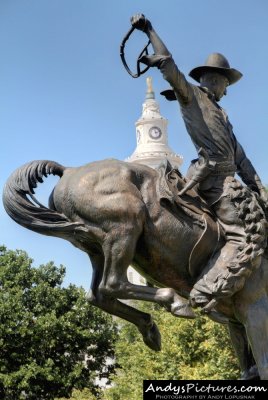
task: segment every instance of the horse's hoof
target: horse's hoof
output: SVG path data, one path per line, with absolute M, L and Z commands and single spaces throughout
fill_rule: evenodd
M 155 351 L 160 351 L 161 349 L 161 335 L 156 324 L 154 323 L 152 323 L 151 327 L 147 329 L 146 330 L 145 332 L 141 332 L 142 334 L 144 343 L 151 349 Z
M 238 379 L 241 380 L 259 380 L 260 378 L 257 366 L 255 365 L 248 370 L 246 370 L 242 373 L 240 378 Z
M 190 303 L 186 303 L 176 302 L 171 305 L 171 312 L 174 316 L 178 317 L 189 318 L 187 319 L 192 319 L 196 318 L 196 315 L 189 304 Z
M 86 297 L 87 301 L 93 305 L 97 304 L 96 303 L 96 299 L 95 295 L 94 295 L 92 290 L 91 289 L 87 292 Z

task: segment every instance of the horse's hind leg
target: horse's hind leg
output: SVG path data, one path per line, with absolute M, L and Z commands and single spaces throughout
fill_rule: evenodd
M 178 295 L 174 289 L 170 288 L 154 288 L 146 286 L 136 285 L 130 283 L 127 278 L 127 269 L 133 260 L 137 241 L 140 232 L 137 228 L 137 223 L 130 226 L 128 230 L 126 226 L 124 228 L 124 237 L 120 230 L 111 232 L 107 241 L 103 245 L 103 250 L 105 259 L 103 275 L 99 288 L 101 293 L 111 298 L 126 299 L 141 300 L 155 302 L 163 306 L 175 316 L 182 316 L 186 318 L 195 318 L 195 315 L 187 301 Z
M 150 314 L 145 313 L 123 303 L 113 298 L 104 295 L 100 293 L 99 288 L 103 273 L 104 258 L 101 254 L 97 256 L 90 256 L 93 269 L 93 274 L 92 278 L 91 289 L 88 295 L 88 299 L 90 303 L 107 312 L 133 323 L 138 329 L 142 335 L 145 344 L 153 350 L 158 351 L 161 349 L 161 336 L 156 324 L 154 323 Z

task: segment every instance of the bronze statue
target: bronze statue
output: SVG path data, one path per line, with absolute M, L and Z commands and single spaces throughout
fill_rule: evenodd
M 170 54 L 149 23 L 142 14 L 132 17 L 133 28 L 142 29 L 148 36 L 154 48 L 155 56 L 140 56 L 137 78 L 142 72 L 139 65 L 141 61 L 151 66 L 158 66 L 173 88 L 163 94 L 179 101 L 187 129 L 198 150 L 199 159 L 193 163 L 187 180 L 166 162 L 157 171 L 148 167 L 110 159 L 93 163 L 77 168 L 66 168 L 52 161 L 33 161 L 16 170 L 7 181 L 3 195 L 4 206 L 8 214 L 19 224 L 36 232 L 66 239 L 89 255 L 93 269 L 91 288 L 88 298 L 91 303 L 107 312 L 122 318 L 136 325 L 143 337 L 145 344 L 154 350 L 160 350 L 161 343 L 160 334 L 150 315 L 121 302 L 120 298 L 156 302 L 178 317 L 195 318 L 192 306 L 201 305 L 209 317 L 223 323 L 228 323 L 231 339 L 238 357 L 242 373 L 242 379 L 268 379 L 268 263 L 266 251 L 266 193 L 253 167 L 233 134 L 231 126 L 226 115 L 217 103 L 225 92 L 227 86 L 240 78 L 241 74 L 230 67 L 226 59 L 220 54 L 210 56 L 205 66 L 193 70 L 191 75 L 201 83 L 201 87 L 190 84 L 176 66 Z M 50 197 L 48 207 L 42 206 L 34 196 L 34 189 L 49 173 L 61 177 Z M 154 287 L 134 285 L 127 280 L 127 268 L 131 263 Z M 239 173 L 247 186 L 243 186 L 234 177 L 235 172 Z
M 195 285 L 190 295 L 192 304 L 202 306 L 205 311 L 209 311 L 220 297 L 231 296 L 243 287 L 245 281 L 256 268 L 260 265 L 261 257 L 266 247 L 266 222 L 258 199 L 267 204 L 268 197 L 259 177 L 233 132 L 232 127 L 225 112 L 218 104 L 222 96 L 226 95 L 228 86 L 237 82 L 243 76 L 238 70 L 231 68 L 226 58 L 218 53 L 211 54 L 204 65 L 193 69 L 188 75 L 200 83 L 200 87 L 189 83 L 176 65 L 170 53 L 149 22 L 142 13 L 132 17 L 132 26 L 145 32 L 149 39 L 155 52 L 152 56 L 144 55 L 138 60 L 149 66 L 158 67 L 172 88 L 161 93 L 169 100 L 177 100 L 188 132 L 198 152 L 203 156 L 193 162 L 188 173 L 190 181 L 180 194 L 181 195 L 194 186 L 209 205 L 217 217 L 225 234 L 226 242 L 221 255 L 213 266 L 208 269 Z M 234 177 L 237 172 L 243 181 L 257 196 L 250 191 L 245 189 Z M 248 206 L 254 196 L 254 208 L 249 210 Z M 253 219 L 257 221 L 258 229 L 252 223 Z M 245 215 L 249 211 L 251 215 Z
M 186 182 L 177 170 L 172 170 L 168 164 L 156 170 L 146 166 L 109 159 L 88 164 L 78 168 L 66 168 L 52 161 L 33 161 L 16 170 L 6 183 L 3 196 L 4 205 L 8 214 L 21 225 L 36 232 L 66 239 L 89 255 L 93 269 L 91 289 L 88 299 L 91 303 L 107 312 L 122 318 L 136 325 L 143 337 L 144 341 L 151 349 L 160 350 L 160 334 L 151 316 L 123 303 L 119 299 L 131 299 L 155 302 L 163 306 L 175 316 L 194 318 L 195 316 L 187 301 L 194 285 L 208 265 L 214 265 L 220 255 L 225 242 L 224 235 L 207 205 L 194 189 L 190 189 L 180 198 L 177 193 L 185 187 Z M 219 298 L 216 307 L 217 312 L 226 317 L 219 322 L 228 322 L 233 344 L 239 358 L 243 379 L 252 379 L 260 374 L 261 379 L 268 379 L 268 351 L 267 347 L 268 331 L 268 260 L 260 254 L 261 264 L 252 271 L 243 288 L 232 296 Z M 48 208 L 39 203 L 34 196 L 34 188 L 49 174 L 59 175 L 60 179 L 50 197 Z M 131 264 L 156 287 L 133 285 L 127 280 L 127 268 Z M 255 208 L 255 198 L 253 195 L 248 205 L 249 209 Z M 254 214 L 252 223 L 258 227 L 259 216 Z M 214 314 L 210 312 L 209 316 L 213 318 Z

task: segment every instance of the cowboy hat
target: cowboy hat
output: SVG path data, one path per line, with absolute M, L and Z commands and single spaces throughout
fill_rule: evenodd
M 228 80 L 230 85 L 235 83 L 242 77 L 242 73 L 235 69 L 230 67 L 229 63 L 223 55 L 219 53 L 213 53 L 208 56 L 204 66 L 196 67 L 190 71 L 189 76 L 199 82 L 202 75 L 207 72 L 217 72 L 225 76 Z
M 236 83 L 242 76 L 242 73 L 235 69 L 230 67 L 229 63 L 223 55 L 219 53 L 213 53 L 208 56 L 204 66 L 200 66 L 195 68 L 190 71 L 189 76 L 199 82 L 202 75 L 207 72 L 217 72 L 223 75 L 228 79 L 229 85 Z M 165 96 L 168 100 L 176 100 L 175 92 L 171 89 L 167 90 L 161 92 L 161 94 Z

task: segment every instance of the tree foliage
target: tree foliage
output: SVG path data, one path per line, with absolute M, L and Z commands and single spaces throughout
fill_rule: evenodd
M 84 290 L 71 285 L 66 288 L 61 287 L 65 271 L 63 266 L 57 268 L 52 262 L 37 268 L 31 268 L 32 261 L 24 251 L 11 251 L 1 246 L 0 251 L 0 398 L 11 399 L 51 399 L 62 396 L 69 397 L 73 388 L 81 389 L 88 388 L 90 392 L 96 392 L 95 379 L 108 375 L 109 369 L 106 364 L 107 357 L 112 357 L 116 330 L 111 318 L 88 304 Z
M 142 384 L 144 379 L 199 380 L 212 380 L 237 379 L 239 371 L 235 356 L 231 347 L 227 330 L 224 326 L 215 323 L 201 316 L 194 320 L 177 319 L 157 306 L 146 304 L 142 309 L 153 314 L 162 335 L 162 351 L 158 353 L 153 352 L 145 346 L 139 333 L 133 325 L 122 322 L 116 347 L 116 361 L 119 365 L 113 378 L 113 387 L 105 391 L 104 400 L 119 400 L 124 399 L 133 400 L 142 399 Z
M 89 390 L 91 389 L 84 389 L 80 391 L 80 390 L 75 389 L 72 393 L 72 396 L 68 399 L 71 400 L 97 400 L 97 397 Z M 68 400 L 65 398 L 59 398 L 55 400 Z M 101 392 L 97 393 L 100 394 L 100 393 Z

